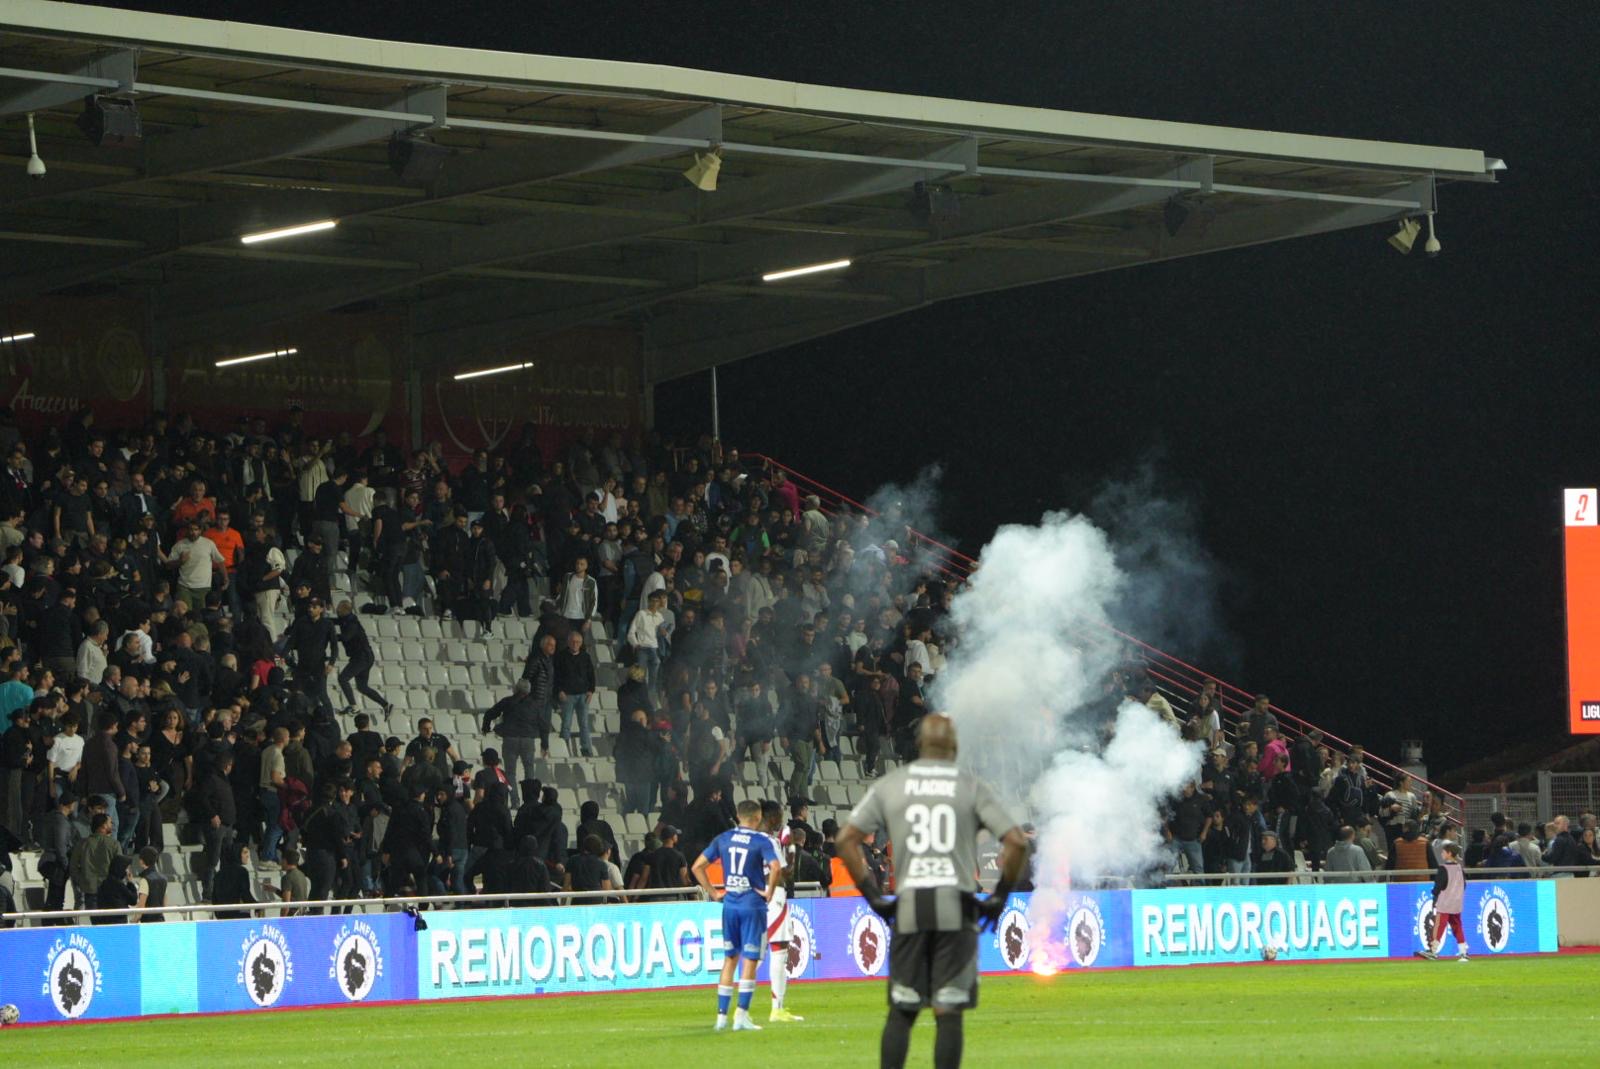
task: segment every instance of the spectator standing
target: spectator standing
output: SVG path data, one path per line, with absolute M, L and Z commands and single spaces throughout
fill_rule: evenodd
M 106 813 L 98 813 L 90 819 L 89 835 L 73 847 L 70 860 L 70 873 L 79 909 L 97 909 L 99 889 L 110 872 L 112 860 L 119 856 L 111 819 Z
M 173 545 L 170 559 L 176 562 L 179 570 L 176 595 L 192 613 L 204 608 L 206 599 L 212 587 L 215 571 L 225 566 L 226 562 L 214 541 L 201 537 L 199 524 L 191 520 L 184 528 L 184 538 Z
M 566 647 L 554 655 L 554 685 L 560 712 L 560 735 L 570 746 L 574 741 L 574 721 L 576 721 L 577 739 L 584 757 L 594 756 L 588 713 L 588 704 L 595 692 L 596 682 L 594 662 L 585 647 L 584 633 L 575 627 L 568 635 Z
M 1329 849 L 1324 865 L 1324 870 L 1331 873 L 1359 873 L 1372 871 L 1372 866 L 1365 852 L 1356 843 L 1356 829 L 1347 825 L 1339 829 L 1339 840 Z M 1352 881 L 1358 878 L 1351 876 L 1345 878 Z
M 498 733 L 502 741 L 504 768 L 500 770 L 498 760 L 492 767 L 498 771 L 508 789 L 512 806 L 518 804 L 515 784 L 532 771 L 537 754 L 535 746 L 541 733 L 548 734 L 548 720 L 533 699 L 531 679 L 523 678 L 516 683 L 512 694 L 495 703 L 483 716 L 483 733 L 488 736 L 496 722 L 500 722 Z M 488 750 L 484 756 L 488 765 Z M 553 646 L 552 637 L 547 640 Z
M 546 633 L 536 639 L 524 667 L 523 677 L 530 685 L 529 698 L 538 716 L 541 757 L 548 758 L 548 736 L 550 729 L 550 707 L 556 691 L 555 682 L 555 655 L 557 648 L 557 637 L 552 633 Z

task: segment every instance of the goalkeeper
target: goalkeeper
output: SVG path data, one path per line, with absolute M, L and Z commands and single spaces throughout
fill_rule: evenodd
M 889 1015 L 881 1038 L 880 1063 L 886 1069 L 904 1066 L 912 1027 L 922 1008 L 931 1007 L 936 1018 L 935 1069 L 955 1069 L 962 1059 L 962 1012 L 977 1005 L 978 925 L 994 928 L 1023 867 L 1027 841 L 1017 822 L 985 783 L 956 765 L 956 729 L 948 717 L 935 714 L 922 718 L 918 734 L 919 758 L 877 781 L 852 813 L 837 839 L 837 852 L 871 907 L 894 924 L 890 952 Z M 893 844 L 897 898 L 887 900 L 868 870 L 860 847 L 864 836 L 885 831 Z M 1001 839 L 1000 881 L 988 899 L 978 900 L 976 837 L 983 828 Z

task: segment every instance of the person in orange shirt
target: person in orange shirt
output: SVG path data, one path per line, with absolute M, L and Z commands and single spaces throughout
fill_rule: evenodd
M 225 507 L 216 511 L 214 524 L 204 531 L 204 536 L 215 544 L 223 559 L 228 581 L 224 592 L 231 612 L 236 621 L 242 617 L 242 604 L 239 593 L 236 572 L 244 557 L 244 547 L 242 535 L 230 525 L 229 510 Z
M 198 522 L 204 519 L 214 519 L 216 515 L 216 504 L 213 498 L 206 496 L 206 485 L 203 479 L 196 478 L 191 484 L 189 495 L 179 500 L 173 507 L 171 516 L 173 527 L 181 531 L 184 525 L 191 522 Z

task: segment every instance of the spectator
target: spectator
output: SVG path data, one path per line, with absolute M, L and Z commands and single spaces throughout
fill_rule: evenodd
M 609 868 L 605 859 L 608 849 L 599 837 L 591 835 L 583 841 L 580 853 L 574 856 L 569 870 L 568 889 L 575 892 L 609 891 L 614 889 Z
M 1389 862 L 1389 869 L 1410 874 L 1399 878 L 1402 882 L 1418 882 L 1425 878 L 1422 873 L 1431 870 L 1428 848 L 1428 840 L 1422 836 L 1419 822 L 1413 819 L 1406 822 L 1399 836 L 1392 841 Z
M 1294 859 L 1279 845 L 1279 840 L 1276 832 L 1269 830 L 1261 833 L 1261 856 L 1252 863 L 1252 870 L 1257 873 L 1291 873 L 1295 871 Z M 1280 885 L 1286 881 L 1280 880 L 1259 880 L 1255 882 Z
M 113 835 L 110 817 L 103 812 L 94 815 L 89 822 L 89 835 L 76 843 L 72 850 L 69 867 L 79 909 L 98 909 L 98 892 L 111 870 L 112 860 L 118 856 L 116 841 Z
M 355 697 L 352 688 L 376 703 L 386 719 L 392 712 L 392 705 L 369 684 L 369 676 L 376 663 L 376 659 L 364 629 L 349 600 L 341 600 L 337 607 L 336 627 L 338 639 L 344 648 L 346 663 L 337 676 L 338 682 L 346 700 L 345 713 L 350 714 L 356 711 Z
M 484 713 L 483 726 L 484 735 L 489 734 L 497 720 L 501 723 L 498 731 L 505 753 L 504 777 L 514 805 L 518 804 L 514 785 L 518 780 L 519 771 L 524 774 L 531 772 L 537 755 L 535 744 L 542 737 L 548 739 L 549 724 L 547 715 L 534 700 L 532 691 L 533 683 L 527 677 L 517 681 L 511 695 L 502 699 Z
M 1531 824 L 1525 822 L 1517 824 L 1516 837 L 1511 846 L 1517 852 L 1523 863 L 1532 873 L 1544 866 L 1542 853 L 1533 838 L 1533 828 Z
M 580 744 L 583 757 L 594 757 L 594 751 L 588 714 L 588 705 L 594 696 L 596 681 L 594 662 L 584 647 L 584 634 L 575 628 L 567 635 L 567 646 L 554 656 L 553 683 L 561 714 L 560 725 L 561 737 L 570 745 L 575 741 Z M 573 733 L 576 721 L 576 739 Z
M 93 908 L 100 910 L 113 910 L 142 908 L 146 905 L 147 888 L 142 888 L 130 875 L 130 859 L 120 854 L 110 859 L 108 869 L 95 894 Z M 109 924 L 138 923 L 140 918 L 136 916 L 125 915 L 121 916 L 97 916 L 92 918 L 93 924 Z
M 1339 829 L 1339 840 L 1329 849 L 1324 865 L 1324 870 L 1331 873 L 1356 873 L 1371 872 L 1373 867 L 1365 851 L 1356 844 L 1356 829 L 1347 825 Z M 1353 881 L 1359 878 L 1352 876 L 1347 878 Z
M 1206 871 L 1201 841 L 1205 829 L 1211 818 L 1212 804 L 1210 796 L 1198 791 L 1192 780 L 1183 785 L 1169 824 L 1179 857 L 1186 862 L 1188 872 L 1196 874 Z

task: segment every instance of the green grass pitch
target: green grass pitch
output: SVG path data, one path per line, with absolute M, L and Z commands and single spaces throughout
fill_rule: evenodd
M 1600 954 L 1498 959 L 1179 968 L 1067 974 L 1046 982 L 1022 976 L 983 979 L 979 1008 L 966 1019 L 966 1066 L 1161 1065 L 1165 1066 L 1318 1065 L 1595 1065 Z M 804 1023 L 767 1026 L 761 1033 L 713 1034 L 714 992 L 700 990 L 280 1012 L 11 1029 L 0 1032 L 0 1059 L 20 1069 L 97 1065 L 131 1067 L 396 1066 L 453 1064 L 550 1068 L 625 1065 L 670 1069 L 707 1065 L 877 1066 L 877 1038 L 886 1005 L 882 982 L 864 982 L 793 984 L 788 1002 Z M 931 1065 L 932 1020 L 924 1014 L 915 1033 L 909 1065 Z M 765 1025 L 768 991 L 763 985 L 754 1004 L 756 1019 Z

